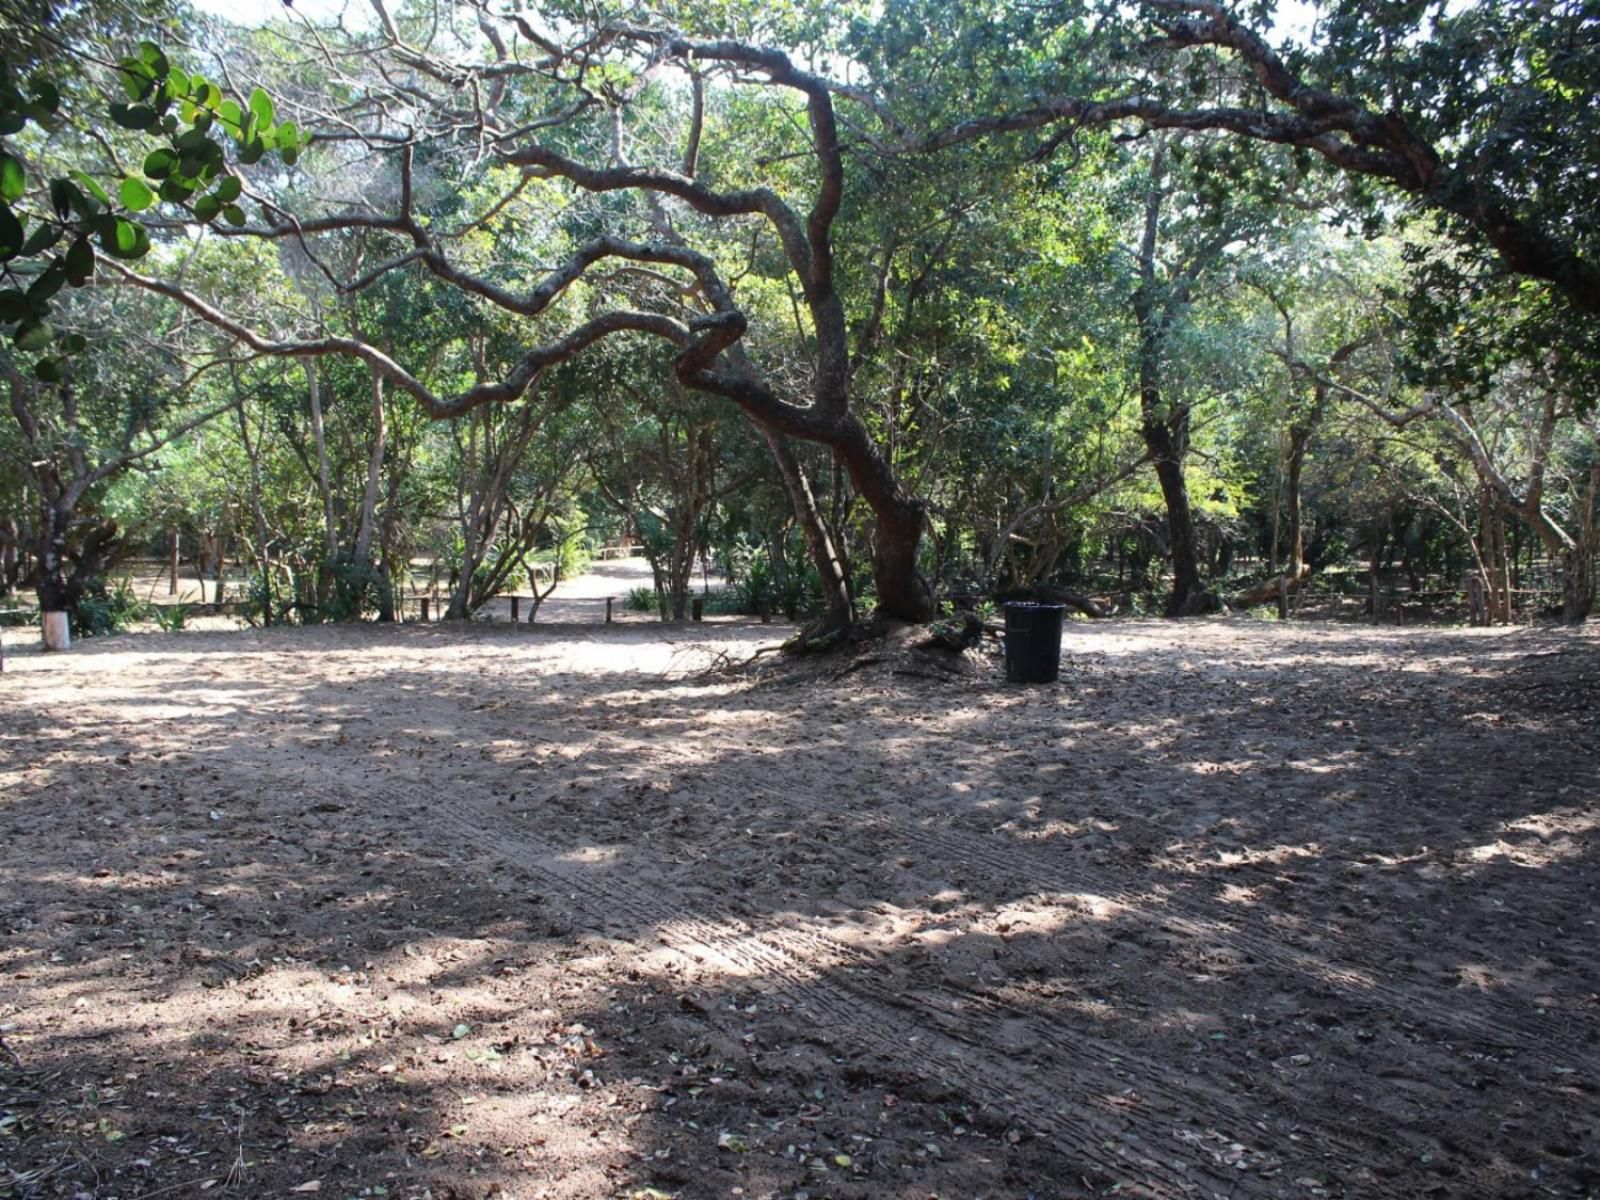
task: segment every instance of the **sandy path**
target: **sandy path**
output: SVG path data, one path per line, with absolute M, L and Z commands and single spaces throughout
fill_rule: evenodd
M 0 834 L 6 837 L 0 1025 L 20 1061 L 0 1098 L 11 1169 L 44 1170 L 66 1196 L 93 1172 L 131 1197 L 169 1186 L 240 1149 L 240 1193 L 271 1196 L 313 1179 L 340 1196 L 379 1184 L 406 1196 L 1236 1196 L 1591 1195 L 1595 1187 L 1600 965 L 1595 929 L 1596 643 L 1593 634 L 1367 630 L 1222 621 L 1073 626 L 1062 685 L 1011 689 L 990 674 L 941 680 L 911 655 L 831 681 L 829 666 L 757 680 L 698 672 L 719 651 L 748 656 L 772 631 L 748 626 L 527 631 L 363 628 L 116 639 L 66 657 L 22 656 L 1 685 Z M 150 1076 L 183 1100 L 162 1123 L 132 1099 Z

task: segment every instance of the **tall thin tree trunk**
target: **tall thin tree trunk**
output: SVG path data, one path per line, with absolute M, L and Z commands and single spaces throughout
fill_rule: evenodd
M 1581 624 L 1592 614 L 1596 600 L 1596 584 L 1595 575 L 1597 551 L 1600 547 L 1600 516 L 1595 509 L 1600 495 L 1600 462 L 1591 466 L 1586 486 L 1579 494 L 1579 526 L 1574 546 L 1565 556 L 1563 582 L 1563 620 L 1570 624 Z
M 836 551 L 832 537 L 824 525 L 810 484 L 788 441 L 782 434 L 761 426 L 787 491 L 796 520 L 802 531 L 821 585 L 825 627 L 838 628 L 848 625 L 854 616 L 848 591 L 843 564 Z
M 366 484 L 363 497 L 353 560 L 362 567 L 368 567 L 375 527 L 375 514 L 386 447 L 386 425 L 384 409 L 382 377 L 374 370 L 371 375 L 372 397 L 373 442 L 369 458 Z
M 269 533 L 262 499 L 261 456 L 259 443 L 253 443 L 249 435 L 248 421 L 245 412 L 243 395 L 236 392 L 235 412 L 240 431 L 241 442 L 250 466 L 250 499 L 256 534 L 256 565 L 261 587 L 261 613 L 263 625 L 271 626 L 273 622 L 273 602 L 271 558 L 268 547 Z
M 324 515 L 326 554 L 329 566 L 337 560 L 339 548 L 333 508 L 332 492 L 330 488 L 323 413 L 318 372 L 314 360 L 306 359 L 303 364 L 307 380 L 317 460 L 317 479 Z

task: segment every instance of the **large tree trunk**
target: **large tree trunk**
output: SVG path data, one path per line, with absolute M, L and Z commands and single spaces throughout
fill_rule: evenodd
M 1173 449 L 1174 441 L 1166 424 L 1153 428 L 1146 425 L 1146 443 L 1150 446 L 1167 513 L 1168 538 L 1173 574 L 1173 588 L 1165 609 L 1167 616 L 1190 616 L 1209 610 L 1214 604 L 1202 581 L 1193 519 L 1180 452 Z
M 889 464 L 859 422 L 850 417 L 844 436 L 833 446 L 859 495 L 868 502 L 876 519 L 872 545 L 872 561 L 879 611 L 887 617 L 918 623 L 932 620 L 935 608 L 931 591 L 918 566 L 918 553 L 925 517 L 925 505 L 903 491 Z
M 1140 282 L 1131 299 L 1139 335 L 1138 357 L 1141 431 L 1160 484 L 1166 509 L 1173 584 L 1165 611 L 1168 617 L 1189 616 L 1214 609 L 1217 603 L 1202 583 L 1194 522 L 1184 474 L 1184 459 L 1188 450 L 1189 414 L 1186 404 L 1168 405 L 1162 385 L 1162 363 L 1168 331 L 1188 297 L 1185 284 L 1175 283 L 1163 288 L 1158 281 L 1156 261 L 1160 214 L 1165 195 L 1162 186 L 1165 164 L 1164 144 L 1158 148 L 1151 164 L 1151 182 L 1146 197 L 1144 226 L 1138 257 Z
M 58 505 L 42 506 L 36 553 L 38 566 L 34 581 L 41 613 L 65 613 L 69 621 L 77 614 L 79 604 L 85 593 L 115 562 L 121 548 L 118 525 L 113 521 L 103 521 L 89 529 L 74 553 L 68 546 L 68 532 L 71 522 L 71 510 Z M 66 649 L 66 643 L 51 648 Z

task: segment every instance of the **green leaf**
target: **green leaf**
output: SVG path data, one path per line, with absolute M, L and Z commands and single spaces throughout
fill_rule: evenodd
M 247 218 L 243 209 L 236 204 L 228 204 L 223 207 L 223 215 L 229 224 L 235 227 L 241 227 L 246 224 Z
M 215 194 L 219 200 L 225 204 L 231 203 L 239 198 L 242 190 L 242 185 L 239 177 L 230 175 L 222 179 L 215 190 Z
M 142 181 L 134 177 L 128 177 L 123 180 L 118 192 L 124 206 L 133 211 L 142 211 L 150 207 L 157 200 L 153 191 Z
M 60 104 L 60 92 L 50 80 L 35 76 L 30 85 L 35 104 L 41 108 L 52 114 L 58 111 Z
M 160 189 L 160 198 L 173 203 L 185 203 L 194 195 L 195 189 L 188 186 L 175 177 L 164 181 Z
M 286 121 L 279 124 L 275 130 L 278 146 L 283 149 L 297 148 L 303 144 L 300 139 L 301 135 L 293 122 Z
M 85 335 L 77 332 L 59 340 L 59 348 L 64 355 L 68 355 L 80 353 L 86 348 L 87 342 Z
M 26 190 L 26 174 L 21 161 L 8 152 L 0 151 L 0 198 L 10 203 L 21 199 Z
M 23 256 L 32 257 L 40 254 L 54 246 L 65 233 L 61 227 L 42 222 L 28 237 L 21 250 Z
M 249 100 L 249 110 L 256 115 L 261 125 L 270 127 L 274 123 L 275 111 L 273 102 L 268 94 L 262 88 L 258 87 L 252 90 Z
M 0 135 L 10 136 L 20 132 L 25 128 L 27 120 L 26 116 L 19 112 L 6 112 L 0 115 Z
M 55 358 L 40 359 L 35 365 L 34 374 L 40 381 L 51 383 L 60 382 L 65 376 L 65 364 L 61 359 Z
M 12 211 L 8 204 L 0 203 L 0 261 L 9 261 L 17 256 L 25 242 L 25 235 L 22 223 Z
M 95 262 L 93 248 L 87 237 L 79 235 L 65 255 L 64 265 L 69 283 L 75 287 L 84 286 L 92 276 Z
M 48 185 L 51 205 L 59 220 L 68 220 L 74 207 L 73 194 L 78 191 L 71 183 L 61 179 L 52 179 Z
M 213 193 L 201 197 L 194 203 L 193 210 L 196 218 L 203 222 L 209 222 L 219 214 L 222 208 L 222 204 Z
M 71 174 L 101 205 L 107 208 L 112 207 L 112 202 L 109 195 L 97 181 L 82 171 L 76 170 Z
M 154 109 L 146 105 L 137 104 L 128 108 L 118 123 L 129 129 L 137 131 L 144 131 L 150 129 L 157 124 L 158 117 Z M 113 111 L 114 120 L 117 116 Z
M 169 61 L 158 45 L 148 41 L 141 41 L 138 46 L 140 60 L 150 68 L 155 75 L 165 77 L 170 71 Z
M 242 146 L 239 155 L 240 162 L 246 165 L 258 163 L 265 153 L 265 146 L 258 137 L 249 141 Z
M 100 238 L 102 249 L 112 257 L 124 260 L 133 260 L 144 256 L 150 248 L 148 234 L 141 226 L 125 218 L 118 217 L 108 226 L 101 227 Z
M 49 346 L 54 339 L 54 329 L 45 321 L 29 321 L 20 326 L 13 335 L 13 339 L 18 349 L 26 351 L 37 351 Z
M 167 178 L 178 167 L 179 161 L 178 156 L 170 149 L 163 148 L 151 152 L 144 161 L 143 168 L 144 174 L 149 178 L 159 180 Z
M 142 101 L 153 89 L 156 78 L 147 65 L 135 59 L 125 59 L 119 65 L 118 73 L 128 98 L 133 101 Z
M 66 284 L 66 272 L 64 266 L 57 264 L 51 266 L 39 275 L 28 289 L 27 298 L 29 304 L 37 309 L 57 293 Z
M 240 131 L 242 122 L 244 118 L 243 110 L 237 101 L 230 99 L 222 101 L 217 107 L 218 117 L 236 134 Z
M 299 152 L 298 148 L 292 146 L 286 148 L 281 151 L 281 159 L 286 166 L 293 166 L 297 163 L 299 156 Z
M 32 312 L 22 292 L 14 288 L 0 289 L 0 322 L 8 323 L 23 320 Z

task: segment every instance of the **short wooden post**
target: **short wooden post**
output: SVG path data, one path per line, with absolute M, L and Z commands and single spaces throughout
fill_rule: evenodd
M 609 624 L 613 622 L 613 598 L 607 596 L 606 601 L 606 610 L 605 623 Z
M 697 622 L 701 622 L 703 618 L 704 602 L 702 598 L 693 598 L 691 608 L 691 616 L 693 621 Z
M 520 596 L 513 595 L 511 598 L 511 620 L 513 624 L 519 623 L 519 610 Z
M 771 624 L 771 614 L 767 604 L 761 604 L 759 611 L 761 624 L 766 625 Z
M 429 623 L 431 619 L 430 612 L 430 598 L 426 595 L 421 598 L 421 619 L 423 623 Z

